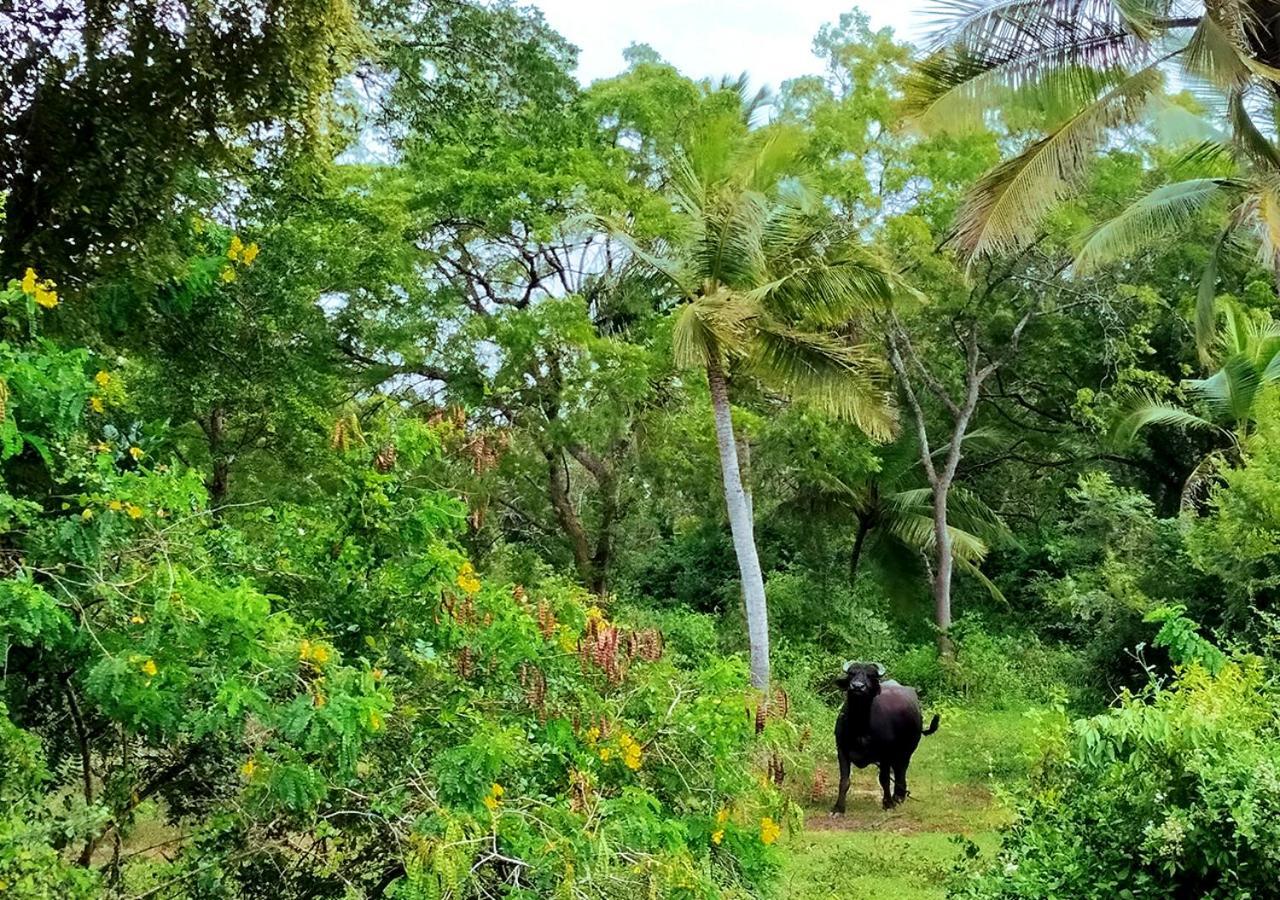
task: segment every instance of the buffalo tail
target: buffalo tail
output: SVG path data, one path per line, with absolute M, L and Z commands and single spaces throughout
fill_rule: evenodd
M 936 732 L 939 726 L 940 720 L 940 714 L 934 714 L 929 727 L 923 731 L 923 735 L 930 735 Z

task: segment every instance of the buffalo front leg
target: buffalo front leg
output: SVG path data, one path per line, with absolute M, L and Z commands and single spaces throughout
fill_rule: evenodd
M 845 814 L 846 795 L 849 788 L 851 763 L 846 753 L 842 750 L 838 750 L 840 773 L 840 780 L 837 800 L 832 810 L 833 814 Z
M 891 795 L 890 784 L 891 770 L 888 763 L 881 763 L 879 767 L 879 780 L 882 790 L 882 807 L 885 809 L 891 809 L 896 803 Z

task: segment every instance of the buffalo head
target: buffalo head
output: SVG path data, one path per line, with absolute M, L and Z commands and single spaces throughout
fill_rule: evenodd
M 885 673 L 885 667 L 878 663 L 845 662 L 843 669 L 843 674 L 836 679 L 838 687 L 855 697 L 871 699 L 880 693 L 880 683 Z

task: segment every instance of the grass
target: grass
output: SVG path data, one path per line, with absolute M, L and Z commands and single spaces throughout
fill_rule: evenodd
M 908 778 L 911 795 L 905 805 L 890 811 L 882 811 L 875 769 L 855 770 L 845 817 L 830 816 L 837 777 L 833 740 L 816 741 L 810 750 L 813 775 L 799 778 L 791 788 L 805 810 L 805 830 L 790 835 L 783 847 L 785 860 L 778 896 L 796 900 L 850 896 L 871 900 L 942 900 L 950 871 L 972 842 L 985 856 L 999 847 L 998 829 L 1012 818 L 1002 793 L 1024 779 L 1034 759 L 1036 711 L 1027 709 L 984 711 L 933 707 L 943 715 L 940 732 L 925 738 L 913 759 Z
M 964 852 L 953 836 L 940 832 L 905 834 L 832 830 L 805 832 L 792 838 L 787 847 L 789 859 L 781 881 L 779 896 L 794 900 L 829 900 L 834 897 L 868 900 L 940 900 L 945 897 L 945 882 L 953 864 Z M 969 837 L 985 853 L 991 853 L 999 843 L 995 832 L 982 832 Z

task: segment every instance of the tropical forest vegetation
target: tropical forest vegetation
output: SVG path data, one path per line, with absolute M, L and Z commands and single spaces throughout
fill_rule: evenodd
M 765 86 L 750 74 L 695 77 L 635 42 L 610 77 L 580 81 L 576 48 L 533 6 L 511 0 L 0 0 L 0 898 L 19 900 L 806 898 L 1268 898 L 1280 896 L 1280 10 L 1277 0 L 945 0 L 930 4 L 910 42 L 852 8 L 812 36 L 821 71 Z M 916 689 L 926 731 L 893 797 L 852 683 L 863 674 Z M 846 805 L 838 758 L 857 762 Z M 863 727 L 838 753 L 834 729 Z

